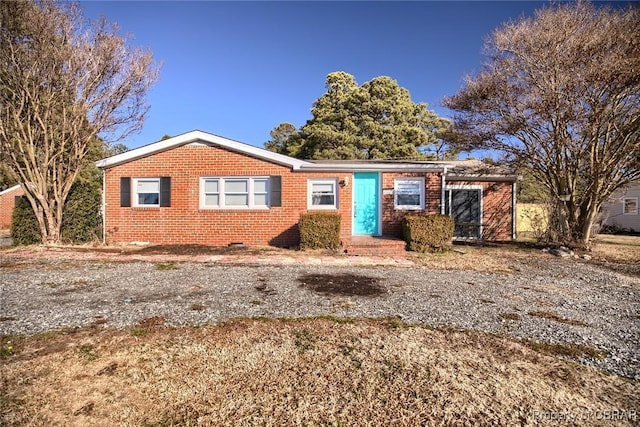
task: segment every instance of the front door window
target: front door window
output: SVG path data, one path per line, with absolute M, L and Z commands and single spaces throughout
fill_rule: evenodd
M 451 216 L 455 221 L 454 237 L 467 238 L 481 238 L 481 189 L 449 189 L 445 191 L 445 213 Z

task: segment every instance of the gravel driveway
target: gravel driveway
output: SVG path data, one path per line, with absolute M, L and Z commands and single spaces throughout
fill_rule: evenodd
M 470 329 L 546 342 L 583 345 L 600 351 L 608 356 L 602 359 L 586 357 L 581 362 L 636 380 L 640 379 L 640 278 L 615 273 L 587 263 L 550 258 L 535 259 L 517 266 L 514 272 L 505 274 L 434 270 L 417 266 L 406 268 L 387 266 L 320 265 L 301 262 L 294 265 L 229 265 L 216 262 L 185 262 L 170 264 L 147 262 L 66 261 L 36 262 L 20 265 L 0 260 L 0 334 L 32 334 L 59 328 L 96 324 L 119 328 L 135 324 L 146 317 L 162 316 L 168 325 L 196 325 L 223 321 L 239 317 L 306 317 L 310 316 L 365 317 L 395 317 L 407 323 Z

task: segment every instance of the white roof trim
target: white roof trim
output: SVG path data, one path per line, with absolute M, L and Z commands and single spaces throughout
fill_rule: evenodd
M 113 156 L 97 161 L 96 165 L 100 168 L 107 168 L 122 164 L 191 143 L 199 143 L 216 145 L 229 150 L 289 167 L 293 170 L 337 172 L 369 171 L 392 172 L 446 172 L 448 170 L 469 161 L 458 161 L 448 162 L 444 161 L 424 162 L 396 162 L 392 163 L 384 162 L 325 162 L 315 163 L 294 158 L 202 131 L 195 130 L 183 134 L 147 145 Z M 458 175 L 454 173 L 446 175 L 448 179 L 457 180 L 469 179 L 474 180 L 502 180 L 509 181 L 515 179 L 511 176 L 499 175 Z
M 294 171 L 309 163 L 304 161 L 276 153 L 250 145 L 219 136 L 198 130 L 195 130 L 190 132 L 144 146 L 126 152 L 97 161 L 96 164 L 99 168 L 107 168 L 128 162 L 164 151 L 190 143 L 200 141 L 216 145 L 230 150 L 262 159 L 275 163 L 291 167 Z
M 309 163 L 302 166 L 301 170 L 318 171 L 362 171 L 415 172 L 426 172 L 424 171 L 440 172 L 445 170 L 445 165 L 441 164 L 430 164 L 412 163 L 409 161 L 406 163 L 378 163 L 374 162 L 368 163 Z
M 0 195 L 5 195 L 3 194 L 9 193 L 18 189 L 21 187 L 20 184 L 18 184 L 14 186 L 4 190 L 0 192 Z
M 459 175 L 454 173 L 450 173 L 452 174 L 447 175 L 447 181 L 477 181 L 481 182 L 490 181 L 495 181 L 514 182 L 519 180 L 519 175 L 503 175 L 489 174 L 485 175 L 481 174 L 463 174 Z

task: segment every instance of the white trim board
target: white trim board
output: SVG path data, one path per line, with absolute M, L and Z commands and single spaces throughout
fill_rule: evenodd
M 295 171 L 340 172 L 368 171 L 375 172 L 439 172 L 447 175 L 447 180 L 503 181 L 514 181 L 518 177 L 507 175 L 455 175 L 455 173 L 448 175 L 448 172 L 454 172 L 455 167 L 476 161 L 457 161 L 453 162 L 431 161 L 325 161 L 302 160 L 276 153 L 251 145 L 199 130 L 194 130 L 177 136 L 156 142 L 113 156 L 97 161 L 96 165 L 100 168 L 105 169 L 188 144 L 216 146 L 235 152 L 278 164 L 290 167 Z
M 191 143 L 209 144 L 216 145 L 229 150 L 290 167 L 296 170 L 309 163 L 304 161 L 273 152 L 240 142 L 198 130 L 195 130 L 190 132 L 144 146 L 113 156 L 97 161 L 96 164 L 99 168 L 107 168 L 112 167 L 174 148 Z
M 19 184 L 16 185 L 11 187 L 0 192 L 0 195 L 3 195 L 11 192 L 16 190 L 20 188 L 22 186 Z

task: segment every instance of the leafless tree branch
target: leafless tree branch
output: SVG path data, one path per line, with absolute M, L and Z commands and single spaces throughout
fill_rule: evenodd
M 63 208 L 72 185 L 92 144 L 98 136 L 108 142 L 118 141 L 141 128 L 148 108 L 145 97 L 147 90 L 157 80 L 158 72 L 150 52 L 128 46 L 126 39 L 118 35 L 116 26 L 108 24 L 104 18 L 93 22 L 86 22 L 77 4 L 57 2 L 50 0 L 0 3 L 0 146 L 2 159 L 20 179 L 40 225 L 44 243 L 55 243 L 59 242 Z
M 480 148 L 501 150 L 530 169 L 533 176 L 542 184 L 564 212 L 566 240 L 583 243 L 588 243 L 593 222 L 602 204 L 616 190 L 640 178 L 640 8 L 636 5 L 623 9 L 597 8 L 586 1 L 575 4 L 560 4 L 538 10 L 534 17 L 506 24 L 496 30 L 485 44 L 486 63 L 479 75 L 468 78 L 465 87 L 457 94 L 445 100 L 445 105 L 456 111 L 455 128 L 465 148 Z M 559 202 L 560 195 L 570 197 L 566 202 Z

